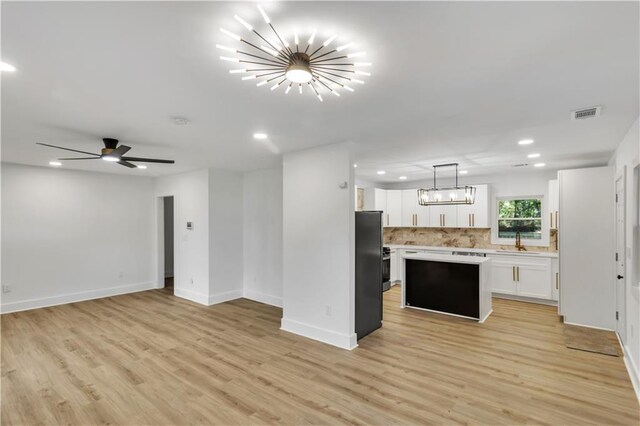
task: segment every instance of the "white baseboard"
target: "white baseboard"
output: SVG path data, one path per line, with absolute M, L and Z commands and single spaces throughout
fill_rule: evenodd
M 243 297 L 247 299 L 277 307 L 282 308 L 283 301 L 281 297 L 277 297 L 254 291 L 245 289 L 243 293 Z
M 242 290 L 234 290 L 226 292 L 216 294 L 208 296 L 208 305 L 212 305 L 238 299 L 243 297 L 243 293 Z
M 557 306 L 557 301 L 548 299 L 540 299 L 536 298 L 513 295 L 501 293 L 492 293 L 492 297 L 501 299 L 505 299 L 530 303 L 540 304 L 552 306 Z
M 616 334 L 620 345 L 623 349 L 623 359 L 627 370 L 638 401 L 640 402 L 640 371 L 635 363 L 628 347 L 622 343 L 617 332 Z
M 207 295 L 197 292 L 177 287 L 174 287 L 174 295 L 181 298 L 185 299 L 204 305 L 209 305 L 209 298 Z
M 152 282 L 146 282 L 119 286 L 65 294 L 56 296 L 5 303 L 0 306 L 0 313 L 6 313 L 22 311 L 53 306 L 84 301 L 149 290 L 157 288 L 156 283 Z
M 357 337 L 355 333 L 349 335 L 338 333 L 299 322 L 290 319 L 282 318 L 281 325 L 281 330 L 293 333 L 305 337 L 325 343 L 344 349 L 351 350 L 357 347 Z
M 564 321 L 564 324 L 582 327 L 600 330 L 610 331 L 614 331 L 615 333 L 615 330 L 608 328 L 599 327 L 588 325 L 577 323 L 572 322 Z

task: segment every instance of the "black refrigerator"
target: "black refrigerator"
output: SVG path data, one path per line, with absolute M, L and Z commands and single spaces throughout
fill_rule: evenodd
M 359 340 L 382 326 L 383 243 L 382 228 L 382 211 L 360 211 L 355 213 L 355 331 Z

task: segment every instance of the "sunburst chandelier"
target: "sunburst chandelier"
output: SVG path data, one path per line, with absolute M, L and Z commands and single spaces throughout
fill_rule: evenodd
M 253 26 L 237 15 L 233 17 L 259 40 L 255 42 L 248 40 L 221 27 L 221 32 L 233 39 L 243 43 L 252 49 L 246 51 L 222 45 L 215 45 L 219 49 L 237 54 L 238 57 L 220 56 L 221 60 L 247 65 L 246 68 L 232 69 L 230 74 L 245 74 L 241 80 L 258 80 L 257 87 L 271 83 L 272 92 L 283 85 L 286 94 L 297 87 L 299 93 L 303 94 L 303 85 L 308 86 L 313 94 L 322 102 L 322 91 L 328 91 L 336 96 L 340 96 L 339 90 L 354 91 L 349 83 L 364 84 L 357 76 L 370 76 L 369 72 L 359 69 L 363 67 L 369 67 L 372 63 L 351 61 L 352 59 L 364 56 L 365 52 L 346 53 L 352 47 L 353 42 L 332 48 L 328 47 L 336 40 L 337 36 L 333 35 L 318 46 L 316 40 L 317 30 L 314 30 L 306 42 L 300 43 L 299 33 L 293 33 L 293 46 L 280 34 L 276 31 L 264 9 L 258 4 L 258 10 L 275 36 L 271 41 L 257 31 Z

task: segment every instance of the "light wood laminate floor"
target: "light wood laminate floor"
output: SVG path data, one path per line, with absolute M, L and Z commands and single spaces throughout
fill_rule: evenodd
M 614 424 L 639 425 L 639 407 L 621 358 L 567 349 L 564 345 L 562 327 L 553 307 L 494 299 L 494 313 L 483 326 L 467 320 L 408 309 L 399 309 L 399 286 L 385 293 L 384 327 L 363 340 L 355 351 L 346 351 L 278 330 L 282 310 L 243 299 L 206 308 L 157 290 L 2 316 L 1 424 L 245 424 L 552 424 L 557 425 Z

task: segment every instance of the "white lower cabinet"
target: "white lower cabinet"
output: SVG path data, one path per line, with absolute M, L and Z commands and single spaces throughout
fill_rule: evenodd
M 551 259 L 551 269 L 552 291 L 552 300 L 559 301 L 559 288 L 560 284 L 559 279 L 559 259 Z
M 493 292 L 541 299 L 552 299 L 552 287 L 555 287 L 555 281 L 551 281 L 551 259 L 547 258 L 538 258 L 526 256 L 504 256 L 492 255 L 492 286 Z
M 390 249 L 390 280 L 393 285 L 397 281 L 401 279 L 399 273 L 399 250 L 395 249 Z

